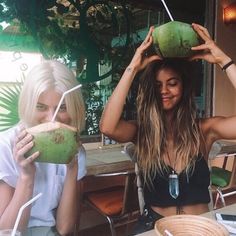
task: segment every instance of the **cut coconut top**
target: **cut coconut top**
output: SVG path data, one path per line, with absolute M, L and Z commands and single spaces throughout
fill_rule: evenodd
M 32 127 L 25 130 L 27 131 L 27 132 L 32 134 L 33 133 L 47 132 L 50 131 L 60 128 L 66 128 L 72 131 L 77 132 L 77 129 L 74 127 L 67 125 L 63 123 L 57 122 L 46 122 L 48 123 L 43 123 Z

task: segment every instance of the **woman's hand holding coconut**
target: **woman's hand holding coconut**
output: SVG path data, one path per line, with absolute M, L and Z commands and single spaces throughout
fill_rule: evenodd
M 217 64 L 220 66 L 223 71 L 225 71 L 228 77 L 236 89 L 236 66 L 231 58 L 225 53 L 220 49 L 211 37 L 207 29 L 204 27 L 198 24 L 193 23 L 192 25 L 193 29 L 197 32 L 204 42 L 205 43 L 198 46 L 192 47 L 192 51 L 193 49 L 197 53 L 189 59 L 193 60 L 200 59 L 201 59 L 205 60 L 210 63 Z
M 203 59 L 211 63 L 217 64 L 222 67 L 226 64 L 232 59 L 229 57 L 219 48 L 211 37 L 207 29 L 204 27 L 198 24 L 193 23 L 192 26 L 193 28 L 198 34 L 200 36 L 204 42 L 204 43 L 198 46 L 192 47 L 192 50 L 197 51 L 199 51 L 199 53 L 198 53 L 191 58 L 192 60 L 197 59 Z
M 35 167 L 34 163 L 35 159 L 39 156 L 39 152 L 38 151 L 26 158 L 25 157 L 24 155 L 32 148 L 34 144 L 33 140 L 33 136 L 27 133 L 25 129 L 22 129 L 18 135 L 13 149 L 14 157 L 16 161 L 19 165 L 21 168 L 21 177 L 22 175 L 27 176 L 34 177 L 35 171 Z
M 139 47 L 137 48 L 135 53 L 128 67 L 126 68 L 131 68 L 137 72 L 143 70 L 146 66 L 146 65 L 155 60 L 160 60 L 161 58 L 157 54 L 151 55 L 152 56 L 147 55 L 147 51 L 151 46 L 153 43 L 153 39 L 152 34 L 154 29 L 153 25 L 152 27 L 150 27 L 149 31 L 146 37 Z

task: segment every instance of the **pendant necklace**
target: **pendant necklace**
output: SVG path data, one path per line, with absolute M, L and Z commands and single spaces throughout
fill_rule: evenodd
M 172 173 L 170 173 L 168 178 L 169 186 L 169 193 L 175 200 L 179 195 L 179 182 L 178 175 L 175 170 L 175 167 L 177 158 L 176 156 L 173 169 Z M 169 154 L 167 148 L 166 150 L 167 154 L 170 166 L 171 166 L 171 163 Z

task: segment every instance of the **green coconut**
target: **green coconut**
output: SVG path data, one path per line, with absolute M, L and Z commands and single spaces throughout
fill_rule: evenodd
M 39 151 L 40 153 L 39 157 L 35 160 L 38 162 L 43 162 L 59 164 L 66 164 L 70 162 L 78 151 L 78 146 L 77 131 L 74 127 L 57 122 L 50 122 L 44 123 L 27 129 L 27 132 L 34 136 L 34 146 L 30 151 L 26 153 L 26 157 L 30 156 L 33 152 Z
M 160 56 L 167 58 L 181 57 L 182 58 L 191 56 L 195 53 L 191 50 L 191 47 L 199 45 L 201 41 L 198 35 L 193 29 L 191 25 L 183 22 L 175 21 L 171 21 L 167 23 L 166 23 L 155 28 L 153 32 L 153 44 L 156 51 Z

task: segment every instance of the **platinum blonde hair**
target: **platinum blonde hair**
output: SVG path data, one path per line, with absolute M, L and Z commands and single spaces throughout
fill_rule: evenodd
M 78 85 L 78 81 L 76 80 L 75 76 L 71 70 L 65 65 L 57 61 L 53 60 L 46 60 L 35 66 L 28 74 L 25 80 L 19 99 L 18 109 L 19 113 L 20 120 L 28 127 L 36 125 L 34 118 L 37 103 L 40 95 L 45 91 L 49 89 L 55 89 L 57 92 L 62 94 L 66 91 Z M 67 109 L 67 111 L 71 119 L 71 124 L 69 125 L 76 127 L 80 131 L 84 130 L 85 122 L 85 107 L 80 88 L 70 93 L 65 96 L 65 102 Z

